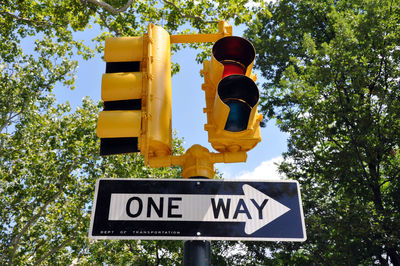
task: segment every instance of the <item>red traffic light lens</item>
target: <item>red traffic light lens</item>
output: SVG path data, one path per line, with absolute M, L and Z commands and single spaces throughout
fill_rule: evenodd
M 223 62 L 224 68 L 224 69 L 223 73 L 222 78 L 224 78 L 227 76 L 236 74 L 243 75 L 245 74 L 245 67 L 242 65 L 236 62 Z

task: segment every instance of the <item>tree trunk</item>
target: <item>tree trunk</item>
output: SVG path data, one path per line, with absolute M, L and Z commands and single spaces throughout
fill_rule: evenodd
M 396 250 L 394 249 L 396 248 L 389 248 L 388 250 L 387 248 L 387 253 L 390 259 L 391 263 L 395 266 L 399 266 L 400 264 L 400 257 Z

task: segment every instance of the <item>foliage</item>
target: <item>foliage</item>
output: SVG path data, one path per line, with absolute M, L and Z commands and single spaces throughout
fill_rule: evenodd
M 249 245 L 249 250 L 259 251 L 270 246 L 273 258 L 284 264 L 303 264 L 308 263 L 328 265 L 347 264 L 400 264 L 400 202 L 398 196 L 400 192 L 400 119 L 400 79 L 400 2 L 395 0 L 323 1 L 291 1 L 285 0 L 270 4 L 272 19 L 260 15 L 247 33 L 248 38 L 253 41 L 258 51 L 258 68 L 266 79 L 262 100 L 262 110 L 268 118 L 276 118 L 281 129 L 290 134 L 288 150 L 285 156 L 285 161 L 279 168 L 290 178 L 301 182 L 308 238 L 306 242 L 297 244 Z
M 145 167 L 142 158 L 137 155 L 127 155 L 104 157 L 99 156 L 98 140 L 95 134 L 96 121 L 100 106 L 89 99 L 84 100 L 81 107 L 72 111 L 68 104 L 57 104 L 52 94 L 54 86 L 63 86 L 66 90 L 75 88 L 76 69 L 80 60 L 90 60 L 97 52 L 101 52 L 105 36 L 138 36 L 146 32 L 148 23 L 160 24 L 171 33 L 189 33 L 188 27 L 197 32 L 216 32 L 218 20 L 229 20 L 237 24 L 250 23 L 255 11 L 263 9 L 263 1 L 202 1 L 108 0 L 23 0 L 3 0 L 0 6 L 0 194 L 0 265 L 11 265 L 43 264 L 50 265 L 66 264 L 167 265 L 179 264 L 182 259 L 182 242 L 164 241 L 89 241 L 87 235 L 95 181 L 101 177 L 160 178 L 177 177 L 181 168 L 153 169 Z M 76 37 L 77 32 L 89 31 L 91 28 L 100 34 L 90 43 L 85 43 Z M 174 139 L 174 153 L 182 153 L 181 141 Z M 175 45 L 174 52 L 183 46 Z M 205 49 L 207 45 L 193 45 Z
M 0 250 L 2 265 L 6 262 L 20 265 L 29 263 L 38 264 L 45 261 L 50 264 L 69 263 L 85 260 L 87 261 L 116 260 L 116 257 L 101 257 L 102 252 L 110 252 L 116 248 L 122 250 L 128 246 L 136 250 L 144 249 L 148 252 L 158 252 L 166 245 L 155 243 L 138 243 L 133 241 L 129 244 L 114 242 L 101 249 L 101 244 L 90 245 L 87 236 L 91 204 L 96 180 L 101 177 L 162 178 L 173 178 L 179 175 L 179 169 L 152 169 L 145 167 L 142 158 L 138 155 L 115 156 L 102 158 L 98 155 L 98 140 L 95 134 L 96 119 L 99 108 L 89 100 L 85 100 L 80 108 L 71 113 L 68 105 L 58 105 L 53 107 L 51 101 L 46 112 L 33 112 L 16 124 L 14 134 L 3 138 L 0 169 L 2 197 L 0 202 L 1 212 Z M 149 259 L 137 253 L 131 253 L 135 260 Z

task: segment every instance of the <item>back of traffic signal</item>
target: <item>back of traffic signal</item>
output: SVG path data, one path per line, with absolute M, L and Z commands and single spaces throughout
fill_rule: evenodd
M 170 36 L 163 28 L 150 24 L 146 35 L 139 37 L 128 37 L 106 38 L 104 57 L 106 64 L 106 72 L 102 78 L 102 99 L 104 103 L 104 109 L 99 115 L 97 130 L 97 134 L 100 138 L 100 155 L 107 155 L 137 152 L 141 152 L 147 162 L 152 157 L 172 155 L 171 98 L 171 79 Z

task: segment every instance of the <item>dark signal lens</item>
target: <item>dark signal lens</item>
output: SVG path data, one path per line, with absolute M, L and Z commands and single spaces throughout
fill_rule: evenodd
M 257 103 L 259 99 L 259 92 L 257 87 L 253 80 L 243 75 L 229 75 L 221 80 L 218 86 L 218 96 L 222 102 L 226 104 L 230 109 L 227 120 L 225 126 L 225 130 L 233 132 L 237 132 L 242 131 L 247 129 L 248 123 L 250 116 L 251 111 Z
M 254 61 L 255 57 L 255 50 L 253 45 L 247 40 L 243 38 L 236 36 L 228 36 L 218 40 L 214 45 L 212 49 L 212 52 L 215 59 L 225 65 L 225 61 L 235 62 L 240 64 L 246 69 Z

